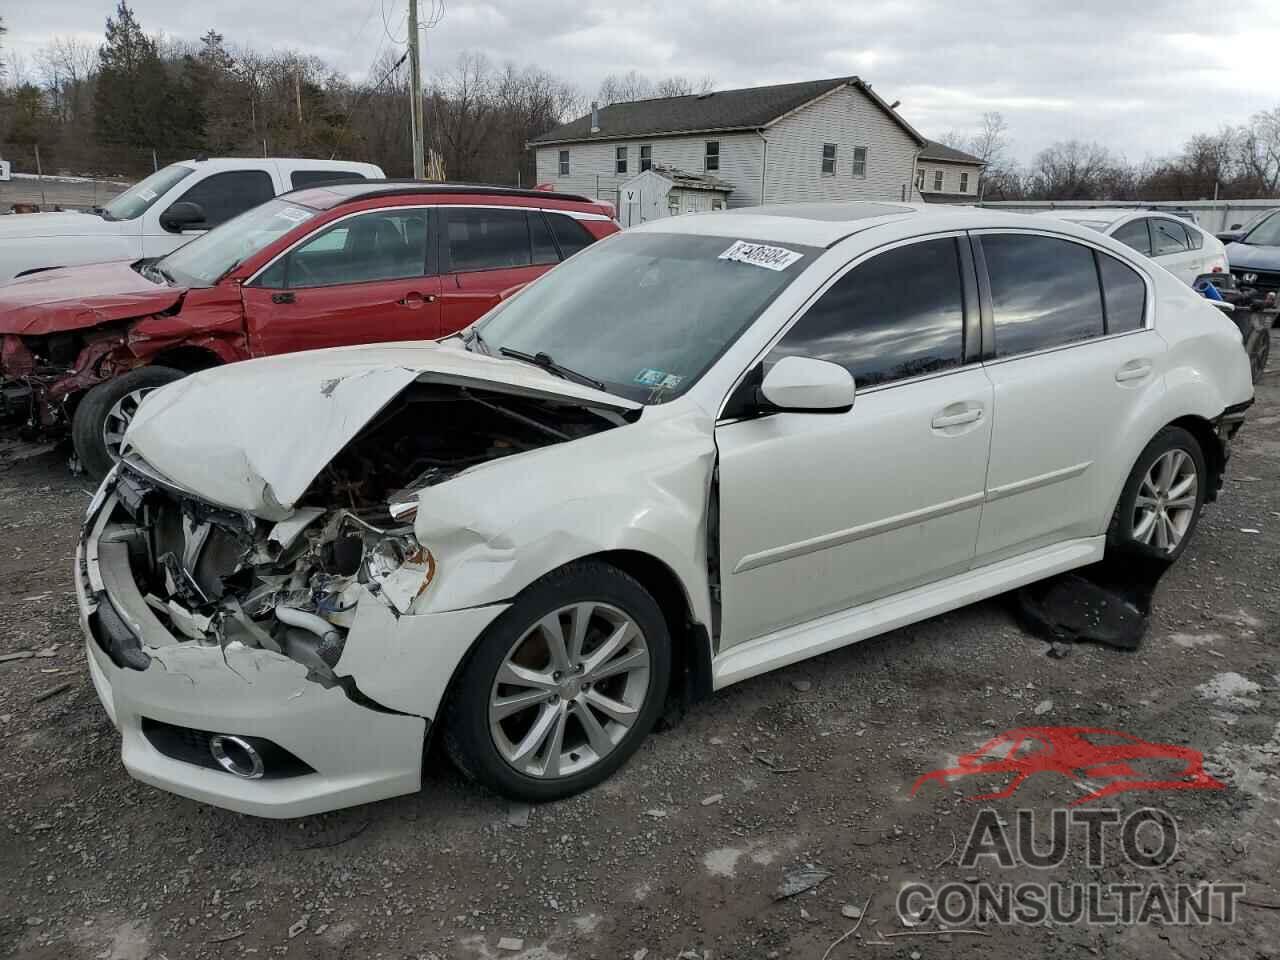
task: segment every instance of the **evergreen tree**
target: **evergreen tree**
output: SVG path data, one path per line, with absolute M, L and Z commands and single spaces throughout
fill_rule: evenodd
M 168 135 L 173 126 L 174 85 L 158 54 L 155 41 L 146 35 L 125 0 L 120 0 L 114 17 L 106 20 L 105 42 L 100 49 L 100 68 L 95 91 L 95 135 L 100 144 L 119 144 L 134 147 L 154 147 L 168 144 Z

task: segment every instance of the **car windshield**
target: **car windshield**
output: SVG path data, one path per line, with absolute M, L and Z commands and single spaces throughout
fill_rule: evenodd
M 1247 233 L 1243 240 L 1249 244 L 1267 246 L 1280 246 L 1280 210 L 1262 220 Z
M 747 243 L 730 238 L 644 232 L 620 234 L 589 247 L 487 315 L 476 327 L 489 351 L 510 350 L 546 355 L 558 365 L 601 382 L 607 391 L 648 404 L 666 402 L 687 390 L 820 251 L 807 246 Z
M 193 168 L 180 164 L 172 164 L 154 173 L 115 197 L 102 208 L 102 218 L 109 220 L 131 220 L 141 215 L 176 184 L 194 172 Z
M 185 286 L 211 286 L 233 268 L 291 230 L 314 217 L 317 211 L 293 201 L 274 199 L 252 209 L 203 234 L 162 259 L 157 266 L 162 273 Z

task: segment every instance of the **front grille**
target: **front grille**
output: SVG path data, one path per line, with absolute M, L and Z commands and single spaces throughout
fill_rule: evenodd
M 143 717 L 140 722 L 143 734 L 157 751 L 173 759 L 226 773 L 214 758 L 210 749 L 210 739 L 218 733 L 175 725 Z M 241 737 L 253 745 L 263 760 L 263 779 L 275 779 L 299 776 L 315 772 L 313 768 L 284 748 L 264 738 Z
M 1265 291 L 1280 290 L 1280 271 L 1273 271 L 1255 270 L 1248 268 L 1236 268 L 1231 271 L 1240 285 L 1248 287 L 1252 287 Z M 1256 274 L 1256 280 L 1247 282 L 1243 279 L 1244 274 Z

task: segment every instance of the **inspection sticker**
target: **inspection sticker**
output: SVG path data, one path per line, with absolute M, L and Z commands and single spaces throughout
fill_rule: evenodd
M 155 200 L 157 196 L 156 192 L 152 190 L 144 188 L 145 189 L 140 190 L 138 195 L 144 200 L 149 202 Z
M 803 254 L 780 247 L 737 240 L 729 248 L 719 255 L 719 259 L 731 260 L 746 263 L 776 271 L 783 271 L 802 258 Z
M 296 207 L 282 207 L 274 216 L 285 219 L 294 223 L 301 223 L 312 217 L 312 213 Z
M 669 375 L 664 371 L 650 368 L 640 370 L 634 377 L 632 381 L 638 384 L 646 386 L 662 386 Z

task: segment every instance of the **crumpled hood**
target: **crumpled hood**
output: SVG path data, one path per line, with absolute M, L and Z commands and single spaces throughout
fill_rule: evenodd
M 106 221 L 97 215 L 69 212 L 48 212 L 0 217 L 0 241 L 7 240 L 11 241 L 43 237 L 95 236 L 104 235 L 117 236 L 119 232 L 118 221 Z
M 1227 259 L 1232 270 L 1259 270 L 1280 272 L 1280 246 L 1267 246 L 1242 243 L 1229 243 L 1225 248 Z
M 334 348 L 251 360 L 197 373 L 148 395 L 126 433 L 126 444 L 164 477 L 206 500 L 272 520 L 284 519 L 318 474 L 383 407 L 414 381 L 464 385 L 520 395 L 585 401 L 587 405 L 625 411 L 640 409 L 640 404 L 559 378 L 524 362 L 466 352 L 455 340 L 440 344 L 430 341 Z
M 160 285 L 147 280 L 125 260 L 43 271 L 0 284 L 0 334 L 42 335 L 60 331 L 89 328 L 103 324 L 164 311 L 174 306 L 186 291 L 185 287 Z M 22 217 L 7 217 L 0 220 L 17 219 Z

